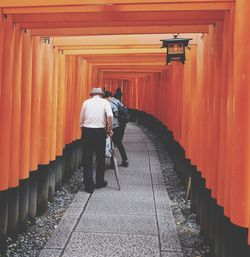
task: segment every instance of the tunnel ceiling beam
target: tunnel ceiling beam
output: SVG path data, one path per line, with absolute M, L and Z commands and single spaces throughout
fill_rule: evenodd
M 128 11 L 132 12 L 140 10 L 141 11 L 190 11 L 209 10 L 213 11 L 214 10 L 222 10 L 220 11 L 231 10 L 233 2 L 227 2 L 221 1 L 219 2 L 214 2 L 192 3 L 185 3 L 185 5 L 182 3 L 155 3 L 133 4 L 121 4 L 113 6 L 91 5 L 81 5 L 73 6 L 75 5 L 65 6 L 61 6 L 39 7 L 24 7 L 4 8 L 2 13 L 9 14 L 13 14 L 46 13 L 65 13 L 72 12 L 70 13 L 85 12 L 104 12 L 102 11 L 111 12 L 109 11 L 124 12 Z
M 112 56 L 112 60 L 109 55 L 103 55 L 95 56 L 97 55 L 86 56 L 82 56 L 82 58 L 90 62 L 95 63 L 108 63 L 106 64 L 120 62 L 120 63 L 129 62 L 133 63 L 138 62 L 136 63 L 145 62 L 158 62 L 159 59 L 165 60 L 165 52 L 164 54 L 140 55 L 135 56 L 129 55 L 118 55 Z
M 128 54 L 135 53 L 133 54 L 146 53 L 163 53 L 163 55 L 166 51 L 165 49 L 161 48 L 149 49 L 147 48 L 143 49 L 139 48 L 136 48 L 132 49 L 98 49 L 90 50 L 92 49 L 82 50 L 66 50 L 63 52 L 67 55 L 78 55 L 91 54 L 100 55 L 107 54 L 111 55 L 116 54 L 121 54 L 123 53 L 127 55 Z M 110 56 L 109 57 L 110 59 Z
M 160 40 L 163 38 L 168 37 L 172 37 L 172 33 L 171 35 L 161 34 L 156 34 L 152 35 L 148 34 L 135 34 L 133 35 L 118 35 L 98 36 L 98 38 L 95 36 L 89 36 L 67 37 L 55 37 L 54 40 L 54 45 L 60 47 L 73 46 L 71 47 L 79 46 L 88 45 L 86 46 L 96 47 L 100 45 L 100 41 L 103 47 L 109 46 L 112 45 L 122 46 L 126 45 L 126 47 L 137 45 L 159 44 Z M 194 42 L 201 37 L 201 34 L 181 34 L 178 36 L 183 37 L 190 37 L 194 39 L 190 42 L 190 43 Z
M 224 16 L 224 11 L 209 11 L 205 10 L 203 11 L 159 11 L 151 12 L 153 11 L 143 12 L 139 11 L 135 12 L 122 12 L 124 13 L 116 12 L 90 13 L 57 13 L 45 14 L 41 13 L 35 14 L 18 14 L 14 15 L 14 22 L 22 23 L 23 22 L 29 23 L 36 22 L 73 22 L 80 22 L 84 21 L 88 22 L 93 21 L 93 22 L 100 21 L 113 21 L 115 26 L 115 22 L 122 21 L 147 21 L 162 20 L 177 21 L 181 20 L 202 21 L 206 21 L 223 20 Z
M 152 72 L 148 72 L 144 73 L 146 72 L 138 73 L 126 73 L 128 74 L 115 73 L 111 74 L 103 73 L 103 78 L 106 79 L 130 79 L 135 77 L 140 78 L 144 78 L 153 73 L 158 73 L 161 71 L 154 71 Z
M 161 43 L 157 44 L 147 45 L 127 45 L 94 45 L 96 46 L 90 45 L 77 45 L 61 46 L 57 46 L 59 50 L 87 50 L 104 49 L 123 49 L 144 48 L 142 49 L 146 48 L 151 49 L 155 48 L 159 48 L 159 45 L 161 45 Z
M 48 7 L 53 6 L 51 7 L 64 6 L 77 6 L 88 5 L 92 6 L 93 4 L 93 0 L 11 0 L 13 1 L 5 0 L 1 0 L 0 7 Z M 112 8 L 117 7 L 114 5 L 118 4 L 147 4 L 158 3 L 156 4 L 162 3 L 166 4 L 167 3 L 175 4 L 179 2 L 178 0 L 95 0 L 93 5 L 101 5 L 101 7 Z M 182 3 L 189 4 L 205 3 L 209 2 L 206 0 L 182 0 Z M 209 1 L 213 4 L 229 3 L 233 3 L 236 1 L 234 0 L 212 0 L 214 1 Z M 114 6 L 112 7 L 113 4 Z
M 32 29 L 45 29 L 50 28 L 48 29 L 65 28 L 75 28 L 94 27 L 98 27 L 102 26 L 107 27 L 132 26 L 160 26 L 165 25 L 163 26 L 174 25 L 207 25 L 214 24 L 214 20 L 198 21 L 185 20 L 173 21 L 169 20 L 147 21 L 118 21 L 114 23 L 115 22 L 107 20 L 105 21 L 97 21 L 65 22 L 49 22 L 51 23 L 45 22 L 39 22 L 29 23 L 23 22 L 25 23 L 20 23 L 21 28 Z
M 176 33 L 176 31 L 182 33 L 208 33 L 208 25 L 174 25 L 172 26 L 137 26 L 115 27 L 100 27 L 88 28 L 90 27 L 84 28 L 75 28 L 43 29 L 33 29 L 31 32 L 32 36 L 66 36 L 95 35 L 111 35 L 116 34 L 114 35 L 133 34 L 143 34 Z
M 108 63 L 105 62 L 101 63 L 92 62 L 90 63 L 99 67 L 100 66 L 104 66 L 108 68 L 110 66 L 121 66 L 121 67 L 125 65 L 125 66 L 130 65 L 136 67 L 134 66 L 146 65 L 144 66 L 157 65 L 162 65 L 162 66 L 166 65 L 166 60 L 164 59 L 160 60 L 162 61 L 152 62 L 143 61 L 139 62 L 132 62 L 134 63 L 129 62 L 125 62 L 119 63 L 120 62 Z
M 165 59 L 161 59 L 157 61 L 148 61 L 144 60 L 140 61 L 135 61 L 119 62 L 113 62 L 112 65 L 119 66 L 129 65 L 133 66 L 144 65 L 163 65 L 161 66 L 165 65 Z M 112 63 L 104 62 L 100 62 L 90 61 L 91 64 L 98 66 L 108 66 Z
M 98 66 L 102 65 L 103 66 L 108 66 L 112 64 L 112 65 L 119 66 L 129 65 L 133 66 L 146 65 L 165 65 L 166 61 L 166 60 L 165 56 L 162 56 L 158 58 L 156 56 L 155 60 L 150 60 L 147 58 L 136 59 L 132 58 L 127 58 L 127 60 L 124 59 L 120 61 L 116 59 L 112 62 L 109 62 L 111 61 L 107 59 L 99 60 L 87 59 L 88 62 L 94 65 Z M 84 57 L 82 58 L 86 60 Z
M 98 69 L 102 70 L 103 71 L 111 71 L 111 70 L 115 72 L 116 71 L 133 71 L 135 70 L 135 66 L 131 65 L 123 65 L 119 67 L 120 66 L 114 65 L 108 65 L 110 66 L 104 65 L 98 65 Z M 136 68 L 136 72 L 137 71 L 141 70 L 139 71 L 145 70 L 143 71 L 154 70 L 166 70 L 168 67 L 165 65 L 143 65 L 139 64 Z
M 110 58 L 110 56 L 101 56 L 103 55 L 95 56 L 97 55 L 89 56 L 82 56 L 82 59 L 86 60 L 91 63 L 95 65 L 118 65 L 116 66 L 125 65 L 145 65 L 143 64 L 150 65 L 165 65 L 166 60 L 165 55 L 166 54 L 162 54 L 154 56 L 154 58 L 151 54 L 149 55 L 141 55 L 135 56 L 127 55 L 129 56 L 123 55 L 115 55 Z

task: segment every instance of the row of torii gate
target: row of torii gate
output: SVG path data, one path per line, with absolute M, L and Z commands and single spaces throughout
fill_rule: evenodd
M 33 192 L 31 178 L 37 174 L 47 174 L 52 166 L 58 170 L 52 188 L 61 183 L 63 176 L 63 165 L 68 169 L 73 165 L 66 163 L 74 152 L 74 165 L 80 165 L 80 144 L 79 114 L 82 101 L 87 98 L 91 87 L 101 86 L 112 91 L 119 87 L 123 90 L 125 102 L 132 110 L 145 113 L 155 118 L 168 129 L 185 153 L 184 157 L 196 168 L 217 206 L 223 209 L 223 215 L 244 234 L 245 245 L 247 249 L 247 235 L 250 224 L 249 157 L 249 100 L 249 65 L 250 45 L 247 38 L 249 20 L 250 2 L 246 0 L 150 0 L 62 0 L 45 0 L 41 1 L 27 0 L 1 0 L 0 5 L 0 146 L 0 198 L 1 202 L 0 235 L 2 242 L 8 234 L 16 234 L 30 216 L 34 217 L 41 206 L 46 210 L 46 202 L 49 195 L 48 184 L 34 180 L 38 190 L 32 196 L 27 192 Z M 167 66 L 165 49 L 161 49 L 161 40 L 170 37 L 177 32 L 182 36 L 193 38 L 186 52 L 186 65 L 175 62 Z

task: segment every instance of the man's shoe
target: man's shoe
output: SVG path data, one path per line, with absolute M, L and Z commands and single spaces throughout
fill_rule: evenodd
M 95 188 L 99 189 L 107 186 L 107 181 L 104 180 L 103 183 L 99 184 L 97 184 L 96 183 Z
M 126 161 L 122 161 L 121 166 L 126 167 L 128 167 L 129 164 L 127 160 Z

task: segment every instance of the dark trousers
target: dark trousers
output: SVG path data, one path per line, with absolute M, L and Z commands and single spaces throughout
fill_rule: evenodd
M 94 151 L 96 154 L 96 160 L 97 164 L 96 169 L 96 184 L 103 184 L 104 180 L 105 166 L 105 156 L 106 136 L 107 136 L 106 132 L 104 128 L 83 128 L 83 134 L 82 138 L 83 144 L 83 173 L 85 188 L 90 189 L 94 188 L 93 171 L 93 159 Z
M 124 134 L 125 128 L 126 127 L 118 127 L 113 129 L 113 134 L 112 139 L 114 143 L 117 147 L 119 150 L 122 160 L 122 161 L 126 161 L 127 160 L 127 156 L 123 145 L 122 142 Z

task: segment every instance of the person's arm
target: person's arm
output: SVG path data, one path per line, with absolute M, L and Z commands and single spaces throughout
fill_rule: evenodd
M 109 104 L 108 100 L 105 106 L 107 119 L 107 132 L 109 136 L 112 136 L 113 134 L 112 127 L 113 129 L 113 114 L 110 103 Z
M 118 105 L 122 107 L 123 109 L 124 105 L 119 99 L 118 101 Z
M 85 119 L 84 114 L 84 110 L 85 104 L 83 103 L 80 114 L 80 126 L 82 129 L 84 122 Z
M 108 116 L 107 119 L 107 132 L 110 137 L 112 137 L 113 133 L 112 129 L 113 125 L 113 117 L 112 116 Z

